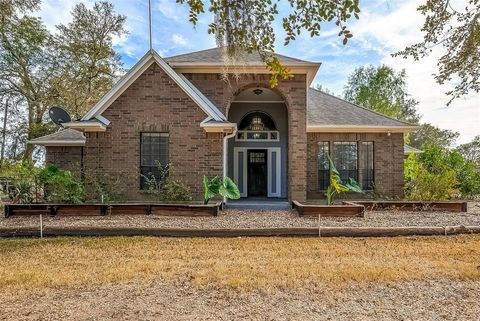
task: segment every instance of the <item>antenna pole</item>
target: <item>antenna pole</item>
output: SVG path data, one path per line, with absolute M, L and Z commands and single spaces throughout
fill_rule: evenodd
M 150 51 L 151 51 L 153 47 L 152 46 L 152 13 L 151 4 L 151 0 L 149 0 L 149 41 Z

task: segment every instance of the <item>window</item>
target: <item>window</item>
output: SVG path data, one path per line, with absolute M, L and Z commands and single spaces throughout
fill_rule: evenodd
M 330 183 L 329 178 L 329 161 L 327 156 L 330 153 L 329 148 L 329 142 L 319 142 L 318 145 L 318 182 L 319 190 L 326 190 Z
M 362 166 L 362 171 L 361 175 L 362 179 L 361 185 L 363 190 L 372 190 L 374 187 L 374 147 L 373 142 L 361 142 L 362 150 L 362 154 L 361 152 L 362 157 L 361 162 Z
M 140 152 L 141 156 L 140 163 L 140 171 L 141 175 L 140 182 L 140 188 L 144 189 L 148 188 L 145 176 L 150 177 L 154 176 L 156 180 L 160 179 L 161 173 L 161 167 L 167 166 L 169 162 L 169 133 L 141 133 L 141 141 Z
M 258 111 L 254 111 L 256 112 L 251 112 L 245 115 L 239 123 L 238 130 L 239 128 L 236 138 L 237 141 L 279 141 L 279 133 L 273 120 L 268 114 Z
M 340 177 L 343 182 L 347 182 L 350 177 L 358 181 L 357 160 L 357 142 L 334 142 L 334 155 L 333 159 L 335 166 L 339 173 Z

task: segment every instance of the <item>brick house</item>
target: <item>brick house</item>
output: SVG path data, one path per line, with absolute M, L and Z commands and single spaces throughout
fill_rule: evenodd
M 269 86 L 270 76 L 257 54 L 247 55 L 242 66 L 226 65 L 222 57 L 222 49 L 216 48 L 162 59 L 155 51 L 148 51 L 82 119 L 64 123 L 64 130 L 35 139 L 31 143 L 46 146 L 46 161 L 78 173 L 93 170 L 121 178 L 123 182 L 121 192 L 129 201 L 146 199 L 144 174 L 158 175 L 156 164 L 170 164 L 170 175 L 189 186 L 195 199 L 202 199 L 202 176 L 229 175 L 237 184 L 243 197 L 266 197 L 303 200 L 324 197 L 324 191 L 328 185 L 328 163 L 326 155 L 330 154 L 344 180 L 352 176 L 368 191 L 374 190 L 388 197 L 401 197 L 403 192 L 404 134 L 416 128 L 411 125 L 358 106 L 310 87 L 321 64 L 276 55 L 290 69 L 294 77 L 281 81 L 275 89 Z

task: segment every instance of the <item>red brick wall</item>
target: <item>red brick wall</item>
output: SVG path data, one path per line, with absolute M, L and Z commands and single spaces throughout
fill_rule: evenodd
M 81 149 L 83 148 L 77 146 L 73 147 L 67 147 L 47 146 L 46 149 L 46 159 L 45 157 L 46 164 L 52 164 L 66 170 L 70 170 L 74 174 L 79 176 L 81 168 Z
M 222 175 L 222 134 L 211 134 L 207 135 L 199 125 L 207 116 L 158 65 L 154 64 L 136 80 L 102 115 L 111 121 L 106 132 L 94 133 L 86 133 L 85 160 L 86 171 L 92 170 L 108 174 L 107 176 L 121 175 L 122 179 L 121 194 L 129 200 L 141 200 L 150 198 L 139 189 L 140 137 L 140 132 L 169 132 L 169 144 L 170 172 L 172 176 L 189 186 L 195 199 L 200 200 L 203 194 L 202 176 L 206 175 L 210 177 L 217 175 Z
M 288 198 L 301 201 L 306 199 L 306 187 L 307 181 L 306 177 L 307 153 L 306 114 L 306 79 L 305 75 L 295 75 L 290 80 L 280 81 L 278 86 L 274 89 L 283 97 L 286 102 L 288 113 L 289 140 L 288 143 Z M 241 75 L 238 79 L 233 77 L 225 81 L 221 74 L 189 74 L 185 76 L 203 93 L 228 117 L 228 110 L 235 95 L 248 88 L 258 87 L 270 88 L 269 81 L 271 75 L 265 74 L 251 74 Z
M 323 198 L 323 192 L 318 192 L 317 152 L 318 154 L 318 142 L 323 141 L 374 141 L 374 173 L 376 190 L 375 191 L 378 195 L 393 198 L 399 198 L 403 197 L 403 189 L 404 185 L 403 174 L 403 134 L 392 134 L 389 136 L 385 133 L 354 133 L 350 134 L 344 133 L 308 133 L 308 165 L 307 169 L 308 185 L 308 199 Z M 352 193 L 351 197 L 365 197 L 365 195 L 353 195 Z

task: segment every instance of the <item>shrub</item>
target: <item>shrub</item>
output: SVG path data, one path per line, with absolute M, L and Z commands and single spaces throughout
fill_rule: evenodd
M 83 203 L 85 198 L 85 193 L 83 184 L 72 175 L 70 171 L 64 171 L 53 165 L 48 165 L 48 166 L 40 170 L 39 177 L 40 181 L 43 185 L 44 189 L 44 197 L 46 202 L 63 203 L 71 203 L 76 204 Z
M 153 175 L 144 175 L 143 177 L 147 185 L 147 193 L 151 194 L 157 197 L 160 201 L 169 202 L 187 202 L 192 200 L 190 189 L 182 182 L 171 177 L 170 174 L 170 166 L 168 165 L 163 166 L 157 163 L 157 167 L 160 174 L 158 178 Z
M 164 182 L 159 195 L 161 201 L 176 201 L 185 202 L 193 200 L 191 196 L 190 190 L 187 186 L 180 181 L 174 179 L 170 177 L 167 177 Z
M 125 173 L 117 173 L 113 174 L 99 170 L 93 170 L 89 169 L 84 172 L 84 176 L 86 189 L 86 199 L 89 201 L 102 202 L 108 204 L 114 202 L 119 202 L 123 200 L 122 192 L 124 192 L 127 187 L 124 180 Z
M 51 202 L 57 202 L 80 203 L 84 201 L 84 189 L 82 184 L 68 171 L 61 170 L 53 164 L 43 168 L 37 167 L 30 163 L 19 163 L 17 164 L 4 164 L 0 174 L 8 183 L 3 185 L 4 190 L 9 196 L 12 202 L 17 203 L 36 203 L 44 201 Z
M 33 203 L 40 202 L 43 198 L 43 188 L 39 180 L 39 176 L 40 168 L 38 168 L 29 163 L 19 163 L 15 164 L 6 162 L 2 164 L 1 172 L 2 182 L 2 191 L 8 195 L 12 203 Z
M 466 159 L 457 151 L 446 150 L 439 147 L 431 146 L 433 147 L 426 148 L 423 153 L 418 156 L 418 160 L 425 168 L 429 172 L 433 174 L 441 175 L 446 171 L 450 170 L 454 171 L 457 183 L 454 187 L 457 188 L 459 193 L 462 198 L 473 198 L 476 196 L 480 195 L 480 173 L 473 162 Z
M 423 164 L 419 158 L 412 153 L 405 162 L 404 174 L 406 183 L 406 199 L 410 200 L 435 201 L 453 199 L 459 192 L 456 187 L 458 184 L 455 171 L 447 166 L 442 166 L 443 170 L 438 172 L 430 170 Z

